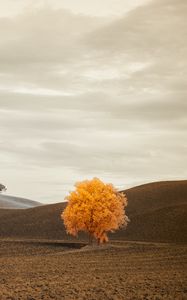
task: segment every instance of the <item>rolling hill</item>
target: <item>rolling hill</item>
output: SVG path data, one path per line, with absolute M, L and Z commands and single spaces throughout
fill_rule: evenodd
M 131 221 L 126 230 L 121 230 L 115 233 L 115 238 L 123 239 L 152 241 L 163 242 L 187 242 L 187 180 L 182 181 L 177 181 L 157 182 L 143 185 L 126 190 L 125 192 L 129 201 L 129 204 L 127 208 L 127 214 Z
M 15 197 L 16 196 L 11 196 L 0 194 L 0 210 L 1 208 L 6 209 L 24 209 L 38 206 L 42 205 L 41 203 L 27 199 L 23 198 Z
M 187 180 L 182 181 L 173 181 L 152 183 L 139 186 L 126 190 L 125 192 L 128 198 L 128 203 L 127 214 L 131 220 L 126 230 L 122 229 L 111 235 L 111 239 L 145 241 L 168 242 L 172 242 L 187 243 Z M 60 215 L 67 203 L 59 203 L 57 204 L 45 205 L 38 207 L 31 208 L 23 210 L 17 209 L 0 209 L 0 237 L 5 238 L 50 239 L 73 239 L 65 233 L 65 229 L 61 220 Z M 81 240 L 85 238 L 85 235 L 80 235 Z

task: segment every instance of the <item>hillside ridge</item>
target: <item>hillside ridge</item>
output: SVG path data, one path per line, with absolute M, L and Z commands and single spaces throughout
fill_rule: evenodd
M 0 194 L 0 209 L 24 209 L 33 207 L 37 206 L 41 206 L 42 204 L 39 202 L 24 198 L 15 196 L 8 195 L 2 194 Z
M 110 235 L 111 239 L 148 241 L 180 243 L 187 243 L 187 181 L 178 181 L 156 182 L 135 187 L 125 190 L 128 200 L 128 204 L 126 212 L 131 221 L 125 230 L 123 228 Z M 22 210 L 20 209 L 0 209 L 0 238 L 10 237 L 9 238 L 49 239 L 64 240 L 73 240 L 77 239 L 66 234 L 64 226 L 60 216 L 67 204 L 65 201 L 61 203 L 51 204 Z M 85 234 L 80 234 L 78 239 L 82 240 L 87 238 Z

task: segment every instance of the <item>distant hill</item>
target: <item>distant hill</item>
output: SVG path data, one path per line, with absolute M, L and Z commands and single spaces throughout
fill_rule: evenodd
M 41 205 L 42 205 L 41 203 L 34 201 L 23 198 L 22 198 L 11 196 L 0 194 L 0 208 L 6 209 L 24 209 L 34 207 Z
M 125 191 L 128 198 L 128 203 L 127 214 L 131 220 L 126 230 L 122 229 L 111 235 L 111 239 L 115 239 L 164 242 L 178 242 L 187 243 L 187 180 L 183 181 L 157 182 L 132 188 Z M 0 237 L 25 238 L 63 239 L 73 239 L 65 233 L 65 229 L 59 215 L 64 210 L 66 203 L 55 204 L 47 205 L 21 210 L 0 209 Z M 85 235 L 81 235 L 80 238 L 85 238 Z

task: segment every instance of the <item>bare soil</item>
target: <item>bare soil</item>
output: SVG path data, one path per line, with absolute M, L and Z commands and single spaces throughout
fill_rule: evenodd
M 52 241 L 28 241 L 0 240 L 0 300 L 38 300 L 42 299 L 75 300 L 126 300 L 153 299 L 157 300 L 162 299 L 187 299 L 187 245 L 178 244 L 169 244 L 138 242 L 115 241 L 100 248 L 96 246 L 83 248 L 84 244 Z

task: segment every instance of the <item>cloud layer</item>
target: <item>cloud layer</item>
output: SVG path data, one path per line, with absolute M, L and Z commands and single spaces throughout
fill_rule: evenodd
M 78 14 L 75 6 L 75 13 L 62 8 L 48 6 L 31 9 L 20 14 L 0 18 L 0 145 L 1 181 L 7 185 L 10 193 L 46 202 L 62 201 L 64 197 L 75 181 L 96 176 L 122 187 L 156 180 L 179 179 L 186 178 L 187 146 L 186 138 L 187 128 L 186 111 L 187 113 L 186 90 L 187 68 L 187 30 L 186 26 L 187 4 L 185 0 L 156 0 L 154 1 L 134 1 L 134 6 L 138 6 L 126 14 L 117 16 L 99 16 Z M 119 3 L 123 9 L 124 1 Z

